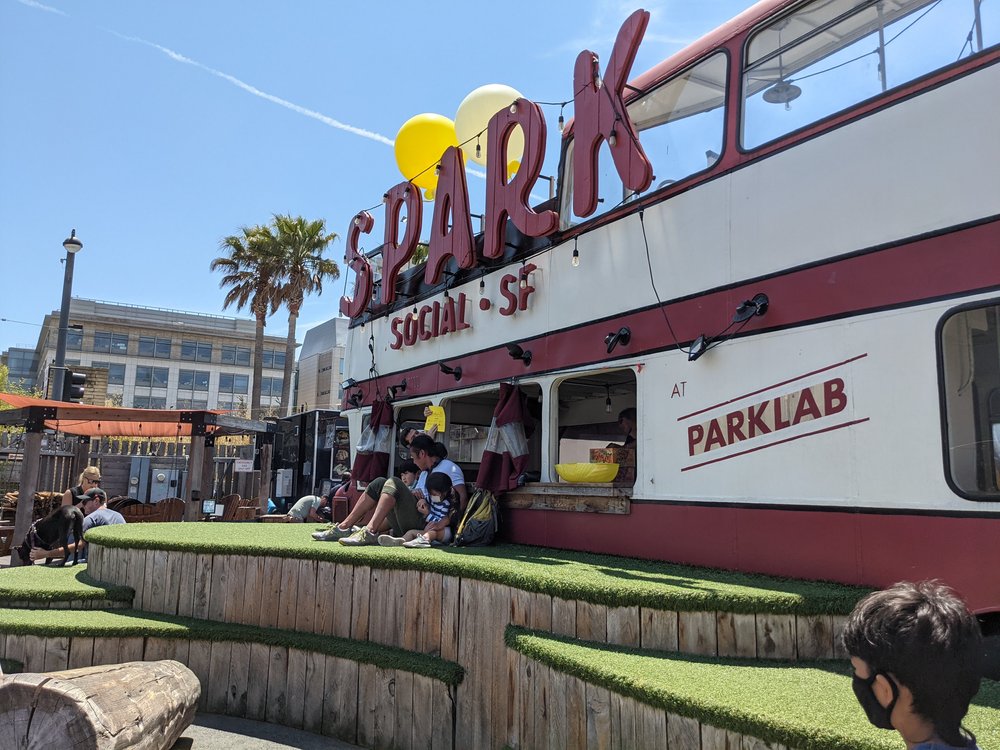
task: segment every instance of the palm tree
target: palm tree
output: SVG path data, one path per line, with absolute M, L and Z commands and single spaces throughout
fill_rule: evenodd
M 223 302 L 223 309 L 233 304 L 238 311 L 249 305 L 256 321 L 256 325 L 250 409 L 250 418 L 260 417 L 260 411 L 264 329 L 267 317 L 275 311 L 280 304 L 277 294 L 280 285 L 281 267 L 281 256 L 275 245 L 273 237 L 268 227 L 257 226 L 253 227 L 241 227 L 239 234 L 225 237 L 220 243 L 220 249 L 228 255 L 211 260 L 210 271 L 221 270 L 225 274 L 220 282 L 220 288 L 230 287 Z
M 326 233 L 324 220 L 307 221 L 302 216 L 274 215 L 273 220 L 273 239 L 281 258 L 281 282 L 277 292 L 277 300 L 288 308 L 289 314 L 281 405 L 282 410 L 287 412 L 290 401 L 291 374 L 295 356 L 297 319 L 305 296 L 312 293 L 321 294 L 324 280 L 335 280 L 341 273 L 335 261 L 323 257 L 324 250 L 337 237 L 336 233 Z

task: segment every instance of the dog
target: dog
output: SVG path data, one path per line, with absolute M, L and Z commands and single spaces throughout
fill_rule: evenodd
M 82 539 L 84 514 L 80 508 L 72 505 L 65 505 L 58 508 L 49 515 L 33 524 L 22 544 L 16 550 L 24 566 L 32 564 L 30 553 L 34 547 L 50 550 L 57 546 L 62 546 L 64 553 L 62 565 L 66 565 L 69 559 L 68 536 L 71 530 L 77 543 L 73 553 L 73 564 L 78 563 L 79 543 Z M 53 558 L 45 558 L 45 564 L 49 565 Z

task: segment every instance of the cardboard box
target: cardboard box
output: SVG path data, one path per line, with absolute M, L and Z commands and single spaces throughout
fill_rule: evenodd
M 636 454 L 633 448 L 624 448 L 620 446 L 613 446 L 613 447 L 590 449 L 590 463 L 618 463 L 624 466 L 629 466 L 634 467 L 636 463 Z

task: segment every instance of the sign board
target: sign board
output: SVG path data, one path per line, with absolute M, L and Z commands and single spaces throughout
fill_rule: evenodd
M 234 459 L 234 472 L 239 473 L 250 473 L 254 471 L 253 464 L 254 463 L 252 459 Z

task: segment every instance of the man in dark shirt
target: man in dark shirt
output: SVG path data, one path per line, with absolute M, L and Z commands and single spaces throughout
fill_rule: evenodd
M 85 515 L 83 526 L 84 535 L 90 528 L 98 526 L 114 525 L 127 523 L 120 513 L 107 508 L 107 496 L 104 490 L 98 487 L 90 490 L 78 497 L 77 505 L 81 508 Z M 33 562 L 40 559 L 62 557 L 64 553 L 62 547 L 58 547 L 52 550 L 46 550 L 42 548 L 35 548 L 31 550 L 31 558 Z M 67 545 L 70 552 L 79 547 L 81 551 L 79 561 L 86 561 L 86 543 L 82 540 L 74 540 L 71 544 Z

